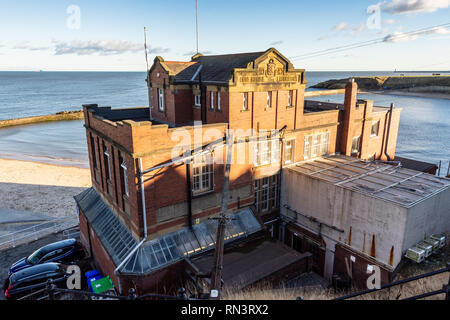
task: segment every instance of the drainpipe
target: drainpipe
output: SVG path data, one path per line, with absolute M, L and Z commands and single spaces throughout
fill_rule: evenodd
M 389 120 L 388 127 L 386 135 L 386 139 L 385 148 L 384 152 L 387 157 L 388 161 L 392 161 L 393 160 L 388 153 L 388 149 L 390 130 L 392 121 L 392 117 L 394 105 L 392 102 L 391 105 L 389 113 Z
M 188 224 L 190 229 L 192 229 L 193 225 L 192 206 L 192 195 L 191 176 L 190 178 L 191 171 L 190 160 L 187 160 L 186 163 L 186 175 L 187 187 L 188 207 Z
M 114 275 L 116 276 L 118 280 L 119 290 L 119 294 L 122 294 L 122 289 L 120 277 L 119 273 L 118 273 L 120 270 L 125 264 L 144 243 L 147 239 L 147 226 L 146 209 L 145 200 L 144 179 L 144 175 L 142 163 L 142 158 L 139 158 L 139 168 L 140 182 L 141 196 L 143 216 L 144 230 L 144 237 L 140 243 L 135 247 L 119 265 L 114 271 Z

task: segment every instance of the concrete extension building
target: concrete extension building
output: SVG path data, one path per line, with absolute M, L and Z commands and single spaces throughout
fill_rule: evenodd
M 166 291 L 205 269 L 208 259 L 201 259 L 214 249 L 216 221 L 209 218 L 216 216 L 220 211 L 226 153 L 224 139 L 228 130 L 233 130 L 233 154 L 244 161 L 235 160 L 231 166 L 228 211 L 235 218 L 227 227 L 227 252 L 231 249 L 228 261 L 236 261 L 234 249 L 265 234 L 269 238 L 283 240 L 275 242 L 280 251 L 265 243 L 252 246 L 263 256 L 265 247 L 272 252 L 285 252 L 285 258 L 279 259 L 273 254 L 267 256 L 267 270 L 259 270 L 260 277 L 251 283 L 274 277 L 268 269 L 278 270 L 280 275 L 285 271 L 293 276 L 312 269 L 321 275 L 334 273 L 322 257 L 322 240 L 306 228 L 301 231 L 311 239 L 301 248 L 286 237 L 289 226 L 299 227 L 285 210 L 285 205 L 296 208 L 291 198 L 286 203 L 286 170 L 290 172 L 292 165 L 336 154 L 367 160 L 394 160 L 401 109 L 375 106 L 372 101 L 357 100 L 357 83 L 351 82 L 347 85 L 344 104 L 305 101 L 306 70 L 295 69 L 291 62 L 274 48 L 264 52 L 211 56 L 195 55 L 189 62 L 171 62 L 157 56 L 148 74 L 150 108 L 116 109 L 85 104 L 84 111 L 93 187 L 76 197 L 80 214 L 81 239 L 98 265 L 122 290 L 135 286 L 140 291 Z M 395 244 L 394 261 L 399 260 L 401 244 Z M 297 211 L 312 216 L 321 212 L 305 210 L 300 206 Z M 320 201 L 322 194 L 305 192 Z M 345 220 L 338 228 L 349 232 Z M 288 193 L 304 191 L 295 186 Z M 287 246 L 303 253 L 296 256 Z M 257 268 L 249 262 L 241 268 Z

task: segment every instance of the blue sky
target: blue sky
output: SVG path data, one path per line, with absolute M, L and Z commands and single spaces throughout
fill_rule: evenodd
M 450 22 L 450 0 L 387 0 L 383 2 L 360 0 L 323 1 L 209 0 L 199 0 L 200 52 L 214 54 L 260 51 L 276 46 L 287 58 L 340 46 L 375 39 L 386 39 L 379 44 L 312 58 L 293 59 L 294 66 L 312 71 L 329 70 L 450 70 L 450 27 L 433 29 L 429 33 L 414 37 L 405 37 L 403 33 Z M 188 60 L 195 49 L 195 0 L 155 0 L 65 1 L 61 0 L 15 1 L 0 0 L 0 70 L 68 70 L 139 71 L 146 70 L 143 47 L 143 26 L 148 28 L 148 43 L 151 48 L 150 63 L 157 54 L 168 60 Z M 367 7 L 379 4 L 380 14 L 379 25 L 367 25 L 367 20 L 376 16 L 367 13 Z

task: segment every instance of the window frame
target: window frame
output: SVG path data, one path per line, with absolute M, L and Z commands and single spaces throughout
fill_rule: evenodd
M 330 142 L 330 131 L 325 131 L 321 132 L 318 132 L 310 134 L 304 136 L 304 149 L 303 156 L 304 160 L 310 160 L 322 157 L 329 154 Z
M 201 105 L 201 95 L 194 95 L 194 104 L 196 107 L 200 107 Z M 197 100 L 198 98 L 198 102 Z
M 266 109 L 268 109 L 272 108 L 272 91 L 268 91 L 267 94 L 267 100 Z
M 249 110 L 248 107 L 248 94 L 249 93 L 245 92 L 243 94 L 243 111 L 247 111 Z
M 254 166 L 257 167 L 274 164 L 275 163 L 279 163 L 281 160 L 280 155 L 281 157 L 280 150 L 280 143 L 279 139 L 263 139 L 256 141 L 254 148 Z
M 210 107 L 211 109 L 215 109 L 214 102 L 214 91 L 210 91 Z
M 293 90 L 289 90 L 288 95 L 288 107 L 293 107 Z
M 371 131 L 371 137 L 378 137 L 379 135 L 380 124 L 380 120 L 377 120 L 372 122 Z M 374 127 L 376 124 L 376 133 L 374 133 Z
M 128 170 L 125 158 L 122 158 L 121 169 L 123 177 L 123 192 L 128 198 L 129 196 L 128 179 L 127 174 Z
M 106 163 L 107 168 L 104 168 L 108 170 L 105 170 L 107 175 L 106 178 L 107 181 L 111 181 L 112 177 L 111 162 L 111 154 L 110 154 L 107 146 L 105 144 L 104 147 L 104 159 Z
M 352 156 L 354 155 L 359 156 L 359 155 L 361 151 L 361 135 L 355 137 L 353 137 L 352 140 L 351 154 Z M 357 141 L 357 149 L 354 149 L 355 141 Z
M 280 173 L 275 175 L 261 178 L 261 179 L 254 180 L 254 205 L 257 213 L 266 213 L 278 209 L 279 203 L 279 189 Z
M 165 108 L 164 101 L 164 90 L 162 88 L 158 88 L 158 109 L 160 112 L 164 112 Z
M 221 110 L 221 96 L 220 91 L 221 90 L 217 91 L 217 110 Z
M 294 138 L 292 139 L 288 139 L 285 141 L 284 148 L 284 164 L 290 164 L 295 162 L 295 155 L 296 139 Z M 287 159 L 287 155 L 289 154 L 290 155 L 290 159 Z M 289 148 L 289 152 L 288 154 L 288 150 Z
M 213 155 L 210 153 L 202 155 L 193 158 L 191 162 L 192 187 L 192 191 L 193 195 L 199 195 L 207 193 L 214 191 L 214 166 Z M 205 182 L 205 181 L 207 181 L 207 186 Z M 201 159 L 201 161 L 198 160 Z

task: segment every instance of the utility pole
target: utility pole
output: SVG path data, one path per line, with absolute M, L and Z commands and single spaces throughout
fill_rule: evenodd
M 149 72 L 148 53 L 147 44 L 146 27 L 144 27 L 144 46 L 145 50 L 146 70 L 146 79 L 148 91 L 149 110 L 150 120 L 154 120 L 152 118 L 152 113 L 151 96 L 150 94 L 151 90 L 150 83 Z
M 210 287 L 211 298 L 216 299 L 220 299 L 220 294 L 222 287 L 223 262 L 224 240 L 224 235 L 227 218 L 226 214 L 228 206 L 229 190 L 229 179 L 231 166 L 233 145 L 234 145 L 234 136 L 228 131 L 226 136 L 227 148 L 227 154 L 225 168 L 223 188 L 222 194 L 221 211 L 218 220 L 218 225 L 213 267 L 211 274 L 211 289 Z

